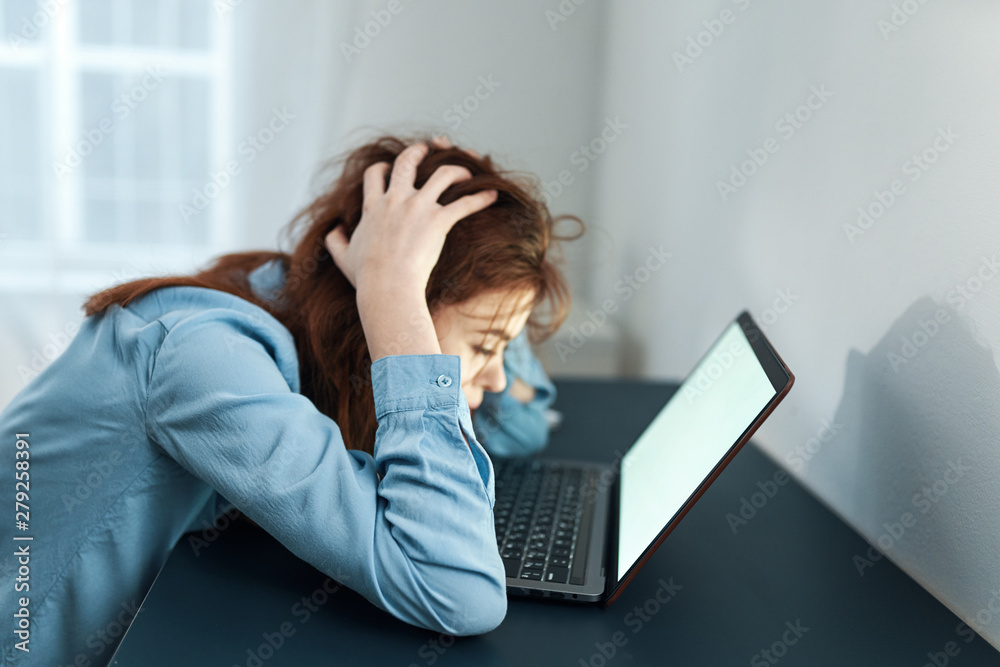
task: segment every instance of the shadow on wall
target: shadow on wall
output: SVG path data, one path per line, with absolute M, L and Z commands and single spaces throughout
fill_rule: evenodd
M 860 577 L 887 555 L 997 648 L 1000 644 L 1000 488 L 1000 376 L 990 347 L 976 339 L 975 323 L 964 313 L 924 297 L 904 312 L 867 355 L 851 349 L 847 361 L 844 392 L 832 423 L 835 434 L 812 455 L 803 474 L 835 509 L 853 522 L 874 548 L 852 559 Z M 957 600 L 980 601 L 971 608 L 959 608 Z

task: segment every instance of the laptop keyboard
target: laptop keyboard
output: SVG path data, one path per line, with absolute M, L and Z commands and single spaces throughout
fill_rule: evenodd
M 586 567 L 586 553 L 594 503 L 584 501 L 588 485 L 596 483 L 596 478 L 592 472 L 558 463 L 513 459 L 496 459 L 494 465 L 496 478 L 494 515 L 498 549 L 503 560 L 507 577 L 554 583 L 583 584 Z

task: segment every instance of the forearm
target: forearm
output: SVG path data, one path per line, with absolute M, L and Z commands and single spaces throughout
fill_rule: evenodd
M 359 314 L 368 345 L 371 361 L 391 355 L 441 354 L 440 344 L 423 293 L 408 286 L 396 287 L 389 285 L 363 285 L 358 287 L 357 298 Z

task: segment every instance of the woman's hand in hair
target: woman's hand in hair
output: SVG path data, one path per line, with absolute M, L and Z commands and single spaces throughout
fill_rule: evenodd
M 349 241 L 342 227 L 338 226 L 326 236 L 326 246 L 336 264 L 356 289 L 410 289 L 424 291 L 432 269 L 437 262 L 447 234 L 458 221 L 489 206 L 496 200 L 496 191 L 488 190 L 465 196 L 445 206 L 436 203 L 442 193 L 454 184 L 471 178 L 471 174 L 464 166 L 444 165 L 436 169 L 420 190 L 414 187 L 417 168 L 430 149 L 427 141 L 408 146 L 398 155 L 393 165 L 383 162 L 372 164 L 364 172 L 364 201 L 361 219 Z M 451 146 L 445 137 L 434 141 L 440 147 Z M 383 184 L 391 168 L 391 174 L 388 188 Z
M 387 189 L 384 182 L 391 165 L 383 161 L 369 166 L 364 173 L 364 199 L 362 216 L 350 240 L 339 225 L 326 236 L 326 246 L 336 264 L 356 289 L 359 312 L 372 361 L 390 354 L 441 354 L 440 348 L 426 301 L 425 290 L 431 272 L 437 262 L 448 231 L 460 220 L 487 207 L 496 200 L 496 191 L 485 191 L 462 197 L 444 207 L 436 201 L 449 186 L 472 177 L 467 168 L 455 165 L 445 165 L 437 168 L 420 190 L 415 187 L 417 167 L 429 151 L 428 143 L 422 142 L 407 147 L 396 157 Z M 437 146 L 448 147 L 438 139 Z

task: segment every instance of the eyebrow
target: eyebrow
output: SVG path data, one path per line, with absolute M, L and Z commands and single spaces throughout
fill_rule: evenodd
M 488 329 L 486 330 L 478 330 L 478 333 L 489 334 L 495 335 L 502 339 L 502 340 L 509 341 L 511 340 L 511 336 L 506 332 L 502 330 L 494 329 Z

